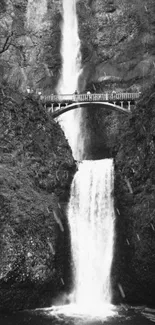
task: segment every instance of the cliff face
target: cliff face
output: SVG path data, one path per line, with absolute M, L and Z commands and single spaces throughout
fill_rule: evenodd
M 79 86 L 81 91 L 89 90 L 93 92 L 100 92 L 108 90 L 119 90 L 140 91 L 145 92 L 148 86 L 154 82 L 154 70 L 155 54 L 154 50 L 155 32 L 155 5 L 154 0 L 134 0 L 129 1 L 127 0 L 79 0 L 77 3 L 77 10 L 79 25 L 79 34 L 81 42 L 82 61 L 83 71 L 79 80 Z M 0 12 L 0 29 L 2 37 L 0 43 L 0 69 L 2 79 L 23 92 L 29 87 L 34 90 L 40 90 L 46 94 L 53 93 L 56 89 L 57 84 L 60 77 L 62 64 L 60 52 L 62 13 L 62 1 L 58 0 L 28 0 L 8 0 L 6 1 L 1 1 Z M 118 114 L 113 113 L 111 117 L 107 116 L 107 113 L 102 110 L 88 111 L 84 108 L 83 115 L 83 120 L 88 131 L 86 136 L 85 145 L 91 159 L 95 155 L 98 157 L 103 157 L 112 154 L 115 144 L 116 134 L 121 126 L 119 122 Z M 109 144 L 111 148 L 108 154 Z
M 60 74 L 59 67 L 60 69 L 60 27 L 61 15 L 60 13 L 62 4 L 60 0 L 54 1 L 43 0 L 41 1 L 36 0 L 32 1 L 23 0 L 1 1 L 0 12 L 0 19 L 1 23 L 0 27 L 1 31 L 0 52 L 1 52 L 0 63 L 1 75 L 4 81 L 5 80 L 22 91 L 25 91 L 27 87 L 34 89 L 46 89 L 47 93 L 49 87 L 51 92 L 53 88 L 56 84 Z
M 60 42 L 61 38 L 62 4 L 61 0 L 0 0 L 0 82 L 3 86 L 1 140 L 2 153 L 0 171 L 1 175 L 2 193 L 0 199 L 2 228 L 1 232 L 2 258 L 5 264 L 1 266 L 0 293 L 3 297 L 3 308 L 23 308 L 43 305 L 50 302 L 51 293 L 61 288 L 65 272 L 58 260 L 62 261 L 66 242 L 65 234 L 62 230 L 65 225 L 65 220 L 58 202 L 66 202 L 74 164 L 71 157 L 71 153 L 59 127 L 51 121 L 42 107 L 37 105 L 31 98 L 27 98 L 25 104 L 20 96 L 9 94 L 5 94 L 4 83 L 8 83 L 23 93 L 29 87 L 35 90 L 40 90 L 46 94 L 54 92 L 61 72 Z M 87 131 L 86 146 L 88 154 L 87 158 L 102 158 L 115 155 L 116 169 L 116 212 L 117 216 L 116 229 L 116 248 L 113 272 L 114 301 L 122 301 L 117 284 L 122 284 L 125 294 L 125 302 L 154 303 L 154 275 L 154 195 L 154 101 L 153 92 L 155 61 L 155 0 L 78 0 L 77 5 L 81 46 L 83 71 L 80 77 L 79 84 L 81 91 L 88 90 L 95 92 L 117 90 L 142 91 L 143 97 L 130 120 L 116 114 L 93 108 L 83 111 L 84 127 Z M 44 301 L 44 293 L 49 287 L 49 300 Z
M 80 37 L 82 41 L 82 54 L 84 67 L 80 82 L 81 89 L 88 89 L 93 92 L 98 91 L 117 90 L 141 91 L 143 95 L 141 99 L 130 118 L 114 113 L 107 112 L 106 110 L 93 107 L 83 111 L 83 116 L 87 132 L 86 145 L 88 152 L 88 158 L 102 158 L 110 156 L 115 157 L 116 174 L 115 179 L 116 234 L 114 259 L 112 272 L 113 292 L 113 303 L 125 302 L 129 303 L 154 305 L 155 293 L 154 275 L 155 270 L 154 209 L 155 196 L 154 191 L 154 165 L 155 159 L 154 136 L 154 114 L 155 110 L 154 89 L 154 66 L 155 52 L 154 48 L 155 36 L 155 1 L 118 1 L 105 1 L 78 1 L 78 11 L 80 22 Z
M 153 0 L 144 1 L 136 0 L 127 1 L 117 0 L 94 0 L 90 1 L 78 1 L 80 22 L 80 34 L 82 41 L 82 48 L 84 67 L 84 77 L 81 78 L 84 85 L 89 85 L 94 92 L 95 89 L 99 90 L 112 89 L 130 88 L 132 90 L 139 90 L 140 87 L 145 87 L 154 76 L 154 62 L 155 54 L 154 49 L 155 33 L 155 5 Z
M 26 308 L 33 308 L 39 306 L 49 306 L 55 294 L 67 285 L 67 278 L 69 275 L 68 265 L 69 255 L 67 224 L 65 212 L 65 206 L 68 200 L 71 181 L 75 170 L 75 166 L 71 151 L 62 131 L 55 121 L 50 118 L 41 104 L 31 97 L 24 98 L 19 94 L 7 89 L 2 88 L 1 92 L 0 115 L 0 228 L 0 310 L 5 311 Z
M 79 34 L 81 41 L 82 60 L 83 72 L 80 79 L 80 87 L 82 91 L 87 87 L 92 90 L 102 91 L 109 88 L 138 90 L 142 87 L 145 87 L 154 77 L 154 64 L 155 54 L 154 50 L 155 32 L 155 7 L 154 0 L 133 0 L 79 0 L 77 3 L 77 9 L 79 24 Z M 0 29 L 1 33 L 0 50 L 1 54 L 0 59 L 0 64 L 1 76 L 19 89 L 25 92 L 27 85 L 36 90 L 40 88 L 46 93 L 54 91 L 61 73 L 61 60 L 60 53 L 62 10 L 62 1 L 58 0 L 11 0 L 1 1 L 0 10 Z
M 128 302 L 154 305 L 155 295 L 155 280 L 154 276 L 155 268 L 155 238 L 154 234 L 155 228 L 155 133 L 154 129 L 155 117 L 155 88 L 153 85 L 143 97 L 137 106 L 130 120 L 125 122 L 119 135 L 117 145 L 115 160 L 116 172 L 115 177 L 115 183 L 116 213 L 117 217 L 116 222 L 116 240 L 114 264 L 113 268 L 114 290 L 115 293 L 114 298 L 119 301 L 122 299 L 118 293 L 117 283 L 120 283 L 124 290 L 125 296 L 124 301 Z

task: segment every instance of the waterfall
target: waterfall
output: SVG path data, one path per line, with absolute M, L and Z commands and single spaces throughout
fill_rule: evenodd
M 65 314 L 69 312 L 73 313 L 72 306 L 81 313 L 88 313 L 103 314 L 103 306 L 111 303 L 112 296 L 111 291 L 110 276 L 113 253 L 114 229 L 113 185 L 113 159 L 104 159 L 106 160 L 90 161 L 85 160 L 79 163 L 79 168 L 73 180 L 68 208 L 68 220 L 70 229 L 73 271 L 74 283 L 72 295 L 71 304 L 63 308 Z M 80 43 L 78 35 L 78 27 L 76 9 L 76 0 L 63 0 L 62 46 L 61 51 L 63 61 L 61 78 L 57 89 L 58 93 L 73 93 L 78 87 L 78 78 L 80 74 Z M 84 155 L 81 111 L 79 107 L 78 109 L 65 113 L 59 121 L 71 146 L 73 153 L 75 159 L 82 160 Z M 106 310 L 106 315 L 111 314 L 111 309 L 110 312 Z
M 81 61 L 80 46 L 80 42 L 78 34 L 78 24 L 76 12 L 76 0 L 63 0 L 63 13 L 62 36 L 62 44 L 61 48 L 62 64 L 62 71 L 60 80 L 57 89 L 58 93 L 67 94 L 73 94 L 78 87 L 78 80 L 81 69 Z
M 78 24 L 76 10 L 76 6 L 77 0 L 63 0 L 63 13 L 62 36 L 62 44 L 61 48 L 62 66 L 61 77 L 57 87 L 58 94 L 73 94 L 78 88 L 78 79 L 82 70 L 81 67 L 81 61 L 80 42 L 78 34 Z M 72 149 L 73 155 L 76 160 L 82 159 L 83 155 L 83 141 L 81 131 L 81 108 L 71 111 L 63 115 L 59 118 L 59 122 L 61 126 L 64 131 L 67 138 Z
M 114 228 L 113 186 L 113 159 L 103 159 L 105 160 L 91 161 L 84 161 L 79 165 L 79 169 L 75 176 L 72 184 L 70 201 L 68 211 L 68 217 L 70 228 L 74 278 L 74 295 L 75 303 L 82 308 L 91 310 L 101 305 L 111 303 L 111 296 L 110 273 L 113 254 Z

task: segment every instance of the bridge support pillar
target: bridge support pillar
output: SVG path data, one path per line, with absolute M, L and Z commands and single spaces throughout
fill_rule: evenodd
M 52 112 L 53 114 L 54 109 L 53 108 L 54 104 L 52 103 L 51 102 L 51 107 L 48 108 L 48 112 Z
M 123 101 L 121 101 L 121 106 L 123 109 Z
M 128 109 L 130 112 L 131 108 L 131 101 L 128 101 Z

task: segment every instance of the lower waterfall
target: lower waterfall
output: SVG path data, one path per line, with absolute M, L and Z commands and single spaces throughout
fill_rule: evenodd
M 110 279 L 111 268 L 113 253 L 114 227 L 113 187 L 113 159 L 104 159 L 106 160 L 92 161 L 85 160 L 79 164 L 79 168 L 73 180 L 68 207 L 68 221 L 70 229 L 72 257 L 72 267 L 74 283 L 71 294 L 69 298 L 70 304 L 53 308 L 53 312 L 58 312 L 67 314 L 91 314 L 96 315 L 103 314 L 107 316 L 112 314 L 111 309 L 103 307 L 106 305 L 110 305 L 112 298 Z M 70 94 L 79 89 L 78 84 L 78 80 L 81 73 L 81 60 L 80 41 L 78 31 L 77 0 L 63 0 L 63 10 L 62 39 L 61 49 L 62 63 L 62 71 L 57 90 L 58 94 Z M 74 159 L 82 161 L 86 154 L 84 142 L 85 138 L 85 130 L 81 112 L 82 108 L 78 108 L 78 110 L 69 112 L 64 115 L 58 120 L 67 138 L 72 150 Z
M 112 303 L 111 277 L 111 268 L 113 256 L 114 232 L 114 223 L 115 219 L 113 194 L 114 188 L 114 172 L 113 159 L 105 159 L 103 160 L 85 160 L 79 163 L 79 167 L 74 177 L 71 188 L 70 199 L 68 207 L 68 220 L 70 231 L 71 243 L 73 283 L 72 293 L 68 296 L 70 303 L 67 305 L 53 307 L 49 314 L 63 314 L 66 316 L 85 316 L 106 318 L 117 314 Z
M 93 310 L 91 309 L 106 304 L 110 304 L 112 297 L 110 280 L 110 276 L 113 253 L 114 229 L 114 217 L 113 194 L 113 181 L 114 177 L 113 172 L 113 159 L 103 159 L 105 160 L 91 161 L 86 160 L 79 164 L 79 169 L 74 178 L 71 189 L 71 194 L 68 211 L 68 215 L 71 237 L 72 260 L 73 266 L 74 287 L 73 289 L 74 303 L 78 305 L 79 308 Z

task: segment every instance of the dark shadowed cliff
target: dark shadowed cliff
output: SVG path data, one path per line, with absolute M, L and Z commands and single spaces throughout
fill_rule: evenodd
M 59 125 L 49 117 L 42 105 L 34 98 L 30 97 L 24 98 L 22 95 L 3 87 L 0 91 L 1 93 L 0 110 L 0 310 L 8 311 L 16 309 L 31 308 L 38 306 L 49 306 L 55 294 L 66 286 L 69 273 L 68 262 L 69 264 L 69 242 L 65 209 L 66 204 L 68 200 L 71 181 L 75 170 L 75 166 L 71 151 Z
M 115 188 L 116 210 L 117 219 L 116 226 L 116 247 L 113 272 L 115 280 L 115 290 L 117 283 L 121 283 L 124 289 L 126 296 L 124 300 L 128 302 L 154 305 L 155 293 L 155 279 L 154 275 L 155 269 L 155 130 L 154 126 L 155 120 L 155 87 L 152 86 L 137 105 L 136 109 L 133 113 L 132 118 L 124 124 L 118 138 L 117 149 L 115 159 L 116 172 L 115 177 Z M 116 299 L 121 299 L 117 295 Z

